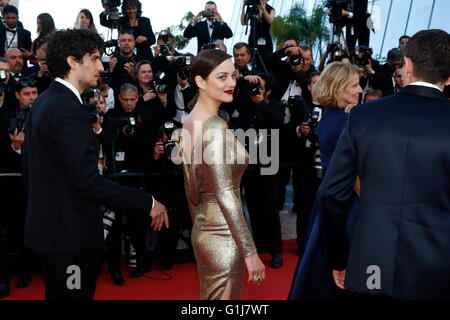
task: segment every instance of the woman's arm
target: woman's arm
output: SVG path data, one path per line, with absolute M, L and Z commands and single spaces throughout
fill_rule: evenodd
M 260 6 L 261 11 L 264 18 L 268 24 L 272 24 L 274 20 L 276 13 L 275 9 L 272 9 L 269 14 L 265 6 Z

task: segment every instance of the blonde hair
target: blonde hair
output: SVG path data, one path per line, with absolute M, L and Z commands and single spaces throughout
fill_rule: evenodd
M 349 83 L 352 76 L 355 75 L 359 75 L 360 72 L 358 68 L 348 63 L 339 62 L 335 62 L 328 65 L 322 73 L 317 83 L 313 86 L 312 91 L 318 102 L 322 105 L 332 107 L 338 107 L 340 98 L 344 89 L 346 88 Z

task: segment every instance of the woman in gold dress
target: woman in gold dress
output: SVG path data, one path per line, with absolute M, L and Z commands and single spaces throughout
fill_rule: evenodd
M 217 115 L 221 103 L 232 102 L 237 73 L 230 57 L 224 52 L 217 50 L 207 50 L 200 53 L 192 66 L 191 74 L 199 89 L 199 95 L 194 107 L 184 123 L 181 141 L 186 192 L 193 221 L 192 240 L 200 280 L 201 296 L 203 300 L 240 299 L 244 277 L 244 265 L 249 273 L 248 281 L 258 284 L 265 278 L 265 268 L 258 255 L 243 214 L 239 188 L 242 175 L 247 166 L 248 156 L 245 150 L 228 129 L 227 123 Z

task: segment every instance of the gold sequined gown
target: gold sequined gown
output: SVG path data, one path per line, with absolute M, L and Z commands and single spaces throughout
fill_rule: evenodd
M 248 164 L 248 156 L 247 152 L 228 129 L 226 122 L 216 115 L 205 121 L 202 128 L 202 134 L 196 139 L 201 139 L 202 149 L 212 156 L 209 162 L 204 161 L 200 164 L 184 164 L 185 186 L 193 222 L 193 228 L 191 237 L 200 280 L 201 300 L 216 300 L 220 299 L 228 283 L 231 285 L 231 300 L 240 299 L 244 279 L 245 265 L 244 258 L 256 252 L 256 249 L 246 223 L 243 213 L 240 195 L 240 186 L 241 178 Z M 203 135 L 210 129 L 215 129 L 218 134 L 210 141 Z M 198 141 L 193 148 L 193 154 L 200 145 Z M 246 160 L 237 163 L 238 156 Z M 226 148 L 226 141 L 234 148 Z

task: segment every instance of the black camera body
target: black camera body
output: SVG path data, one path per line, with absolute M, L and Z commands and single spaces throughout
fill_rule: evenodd
M 108 18 L 112 23 L 112 28 L 115 29 L 119 29 L 119 25 L 120 13 L 118 8 L 121 4 L 121 0 L 102 0 L 101 2 L 103 7 L 109 7 L 109 11 Z
M 172 46 L 171 46 L 168 44 L 164 44 L 160 46 L 160 55 L 165 56 L 169 56 L 173 50 Z
M 245 4 L 249 6 L 256 6 L 256 7 L 260 5 L 260 0 L 246 0 L 246 3 Z
M 113 81 L 113 73 L 105 71 L 105 72 L 100 73 L 101 81 L 102 83 L 106 84 L 111 85 Z
M 166 73 L 162 71 L 157 71 L 155 72 L 154 73 L 154 78 L 155 79 L 150 82 L 151 86 L 155 92 L 162 94 L 167 94 L 169 91 L 169 86 L 168 88 Z
M 32 105 L 27 105 L 22 107 L 21 107 L 19 112 L 16 118 L 14 118 L 10 119 L 8 132 L 12 135 L 15 131 L 17 128 L 18 132 L 22 132 L 24 129 L 24 127 L 26 120 L 28 114 L 31 109 Z
M 186 56 L 181 56 L 173 57 L 172 62 L 173 63 L 177 71 L 179 78 L 185 81 L 189 79 L 191 75 L 191 71 L 192 57 L 188 55 Z
M 121 4 L 121 0 L 102 0 L 102 6 L 106 7 L 107 5 L 110 8 L 119 7 Z
M 366 46 L 360 46 L 355 49 L 356 63 L 359 67 L 364 67 L 370 63 L 372 61 L 373 49 L 370 48 Z
M 117 127 L 119 132 L 124 134 L 128 137 L 135 137 L 137 134 L 137 124 L 136 120 L 134 116 L 126 116 L 128 117 L 119 118 L 117 121 Z
M 216 44 L 214 43 L 208 43 L 201 46 L 201 51 L 213 49 L 218 49 Z
M 332 23 L 336 25 L 343 25 L 344 23 L 344 18 L 342 15 L 342 10 L 346 8 L 350 1 L 351 0 L 332 0 L 328 2 L 331 8 L 330 23 Z
M 101 93 L 100 89 L 92 88 L 91 89 L 87 89 L 83 94 L 82 96 L 83 100 L 83 109 L 88 112 L 89 117 L 93 124 L 97 122 L 99 117 L 103 117 L 105 113 L 97 111 L 96 102 L 99 100 Z M 90 103 L 89 101 L 90 99 L 94 99 L 95 103 Z
M 134 63 L 138 62 L 136 60 L 136 56 L 134 55 L 130 56 L 120 56 L 118 57 L 118 61 L 124 64 L 124 65 L 128 63 Z
M 255 84 L 253 83 L 247 82 L 245 86 L 245 89 L 247 93 L 250 97 L 254 97 L 260 95 L 263 89 L 260 83 Z
M 290 108 L 295 107 L 297 105 L 301 105 L 303 102 L 303 100 L 301 96 L 297 95 L 295 96 L 289 96 L 288 100 L 286 101 L 286 105 Z
M 289 62 L 293 67 L 298 66 L 304 63 L 304 57 L 300 54 L 296 54 L 298 55 L 293 55 L 289 57 Z
M 172 139 L 172 135 L 175 130 L 178 129 L 177 125 L 172 121 L 168 121 L 164 124 L 163 129 L 163 133 L 168 139 L 164 144 L 164 150 L 166 158 L 170 159 L 172 157 L 173 151 L 173 150 L 179 146 L 179 141 L 175 139 Z M 162 139 L 165 137 L 159 137 Z
M 204 10 L 202 13 L 202 15 L 204 18 L 208 18 L 207 19 L 215 16 L 215 12 L 213 11 L 208 10 Z

